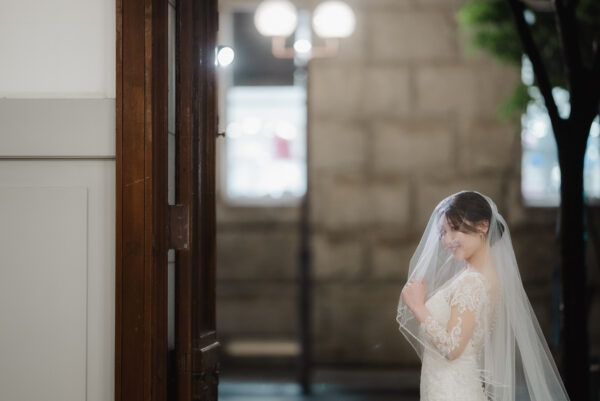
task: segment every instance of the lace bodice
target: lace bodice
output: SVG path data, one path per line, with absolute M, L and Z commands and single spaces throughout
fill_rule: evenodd
M 484 400 L 480 379 L 479 355 L 488 332 L 491 313 L 490 289 L 486 279 L 481 273 L 465 270 L 450 284 L 436 293 L 425 303 L 430 314 L 421 325 L 421 332 L 427 345 L 424 352 L 421 379 L 421 401 L 437 401 L 448 400 L 477 401 Z
M 489 316 L 489 307 L 488 290 L 485 277 L 479 273 L 471 271 L 465 271 L 455 281 L 432 297 L 426 305 L 431 313 L 423 323 L 422 328 L 427 340 L 437 348 L 442 355 L 449 359 L 455 359 L 462 353 L 470 341 L 474 349 L 478 351 L 481 347 L 484 335 L 484 322 Z

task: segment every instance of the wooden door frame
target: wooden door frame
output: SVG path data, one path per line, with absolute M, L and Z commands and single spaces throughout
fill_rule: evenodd
M 167 355 L 167 229 L 168 224 L 167 179 L 167 148 L 167 90 L 167 28 L 168 4 L 166 0 L 116 0 L 116 224 L 115 397 L 115 401 L 166 401 Z
M 216 400 L 219 369 L 217 355 L 219 344 L 216 337 L 215 279 L 216 231 L 215 196 L 215 141 L 217 133 L 215 52 L 218 21 L 217 0 L 177 0 L 177 82 L 177 164 L 176 203 L 187 205 L 189 220 L 189 247 L 176 252 L 177 267 L 176 274 L 176 337 L 176 359 L 177 401 L 200 400 Z
M 178 400 L 215 400 L 218 371 L 215 308 L 215 141 L 217 129 L 214 53 L 218 20 L 217 0 L 177 0 L 178 14 L 176 25 L 178 66 L 177 135 L 177 206 L 168 206 L 168 185 L 167 169 L 168 151 L 168 0 L 116 0 L 116 204 L 115 363 L 115 401 L 166 401 L 168 352 L 167 339 L 167 250 L 177 247 L 176 294 L 176 374 Z M 176 224 L 183 212 L 185 223 Z

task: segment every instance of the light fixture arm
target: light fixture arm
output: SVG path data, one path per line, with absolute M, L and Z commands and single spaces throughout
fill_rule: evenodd
M 339 48 L 339 40 L 336 38 L 326 38 L 324 46 L 316 47 L 312 47 L 310 54 L 310 58 L 327 58 L 334 57 L 338 54 Z M 293 59 L 299 56 L 292 47 L 286 47 L 285 43 L 286 39 L 285 37 L 272 37 L 272 53 L 274 57 L 282 59 Z

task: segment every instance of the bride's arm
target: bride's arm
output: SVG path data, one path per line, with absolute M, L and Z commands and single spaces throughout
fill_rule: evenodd
M 445 328 L 430 315 L 421 323 L 424 331 L 443 356 L 450 360 L 454 360 L 461 355 L 472 336 L 475 325 L 475 313 L 472 311 L 467 311 L 463 313 L 459 313 L 458 308 L 453 307 L 448 325 Z
M 451 315 L 446 327 L 444 327 L 431 316 L 426 309 L 415 315 L 420 322 L 423 329 L 429 339 L 437 348 L 443 356 L 450 360 L 455 359 L 461 355 L 472 336 L 476 325 L 476 314 L 481 307 L 482 299 L 485 289 L 480 281 L 474 277 L 468 277 L 464 281 L 457 289 L 452 296 L 450 301 L 451 309 Z

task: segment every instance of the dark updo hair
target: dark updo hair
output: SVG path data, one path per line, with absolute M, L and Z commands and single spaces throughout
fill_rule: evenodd
M 455 230 L 467 233 L 478 233 L 477 225 L 485 220 L 490 223 L 492 216 L 492 210 L 487 200 L 481 194 L 471 191 L 464 191 L 452 196 L 442 210 L 450 227 Z M 504 231 L 504 225 L 499 221 L 497 221 L 497 226 L 501 237 Z

